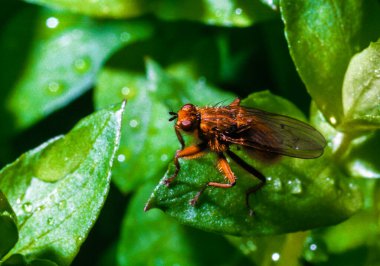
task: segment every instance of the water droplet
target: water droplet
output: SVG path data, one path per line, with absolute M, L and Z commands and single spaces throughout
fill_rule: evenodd
M 257 247 L 255 243 L 251 240 L 250 240 L 246 242 L 246 248 L 251 252 L 253 252 L 257 250 Z
M 28 202 L 27 202 L 23 204 L 22 207 L 23 210 L 28 213 L 32 212 L 33 208 L 33 207 L 32 203 Z
M 91 67 L 91 61 L 88 57 L 85 57 L 77 59 L 74 62 L 74 67 L 75 71 L 81 74 L 88 72 Z
M 333 125 L 335 125 L 337 122 L 336 118 L 332 116 L 329 118 L 330 123 Z
M 376 69 L 374 70 L 375 76 L 375 77 L 380 78 L 380 69 Z
M 290 188 L 290 193 L 295 194 L 300 194 L 302 191 L 302 184 L 300 180 L 296 178 L 297 179 L 291 180 L 290 181 L 289 179 L 288 184 Z
M 325 181 L 328 185 L 333 186 L 335 184 L 335 180 L 333 178 L 327 177 L 326 176 Z
M 65 200 L 61 200 L 58 204 L 58 208 L 62 210 L 63 209 L 65 208 L 67 203 L 66 202 Z
M 122 95 L 127 96 L 130 94 L 131 90 L 129 87 L 125 86 L 123 87 L 122 87 L 121 91 Z
M 50 218 L 47 219 L 47 224 L 49 225 L 53 225 L 54 221 L 54 219 L 50 217 Z
M 126 157 L 124 154 L 119 154 L 117 157 L 118 162 L 122 163 L 123 162 L 125 161 Z
M 55 17 L 49 17 L 46 21 L 46 26 L 51 29 L 52 29 L 56 28 L 59 24 L 59 20 Z
M 236 16 L 237 15 L 241 15 L 243 11 L 241 8 L 236 8 L 235 11 Z
M 52 81 L 47 85 L 47 89 L 50 94 L 59 95 L 63 92 L 64 87 L 62 83 L 56 81 Z
M 162 154 L 160 159 L 162 159 L 160 160 L 165 162 L 166 160 L 167 162 L 168 156 L 167 154 Z
M 280 179 L 279 178 L 275 178 L 274 180 L 273 178 L 273 184 L 272 182 L 273 190 L 276 191 L 281 191 L 282 187 L 282 183 Z
M 120 40 L 123 42 L 128 42 L 131 38 L 131 34 L 127 32 L 122 32 L 120 35 Z
M 84 238 L 82 236 L 78 236 L 77 238 L 78 242 L 82 242 Z
M 280 254 L 278 253 L 273 253 L 271 257 L 274 262 L 275 262 L 279 261 L 280 257 Z
M 139 124 L 137 120 L 133 119 L 132 119 L 129 124 L 132 128 L 136 128 L 138 125 Z
M 311 251 L 315 251 L 317 249 L 317 245 L 315 244 L 311 244 L 309 247 L 309 248 Z
M 314 238 L 315 237 L 308 237 L 305 244 L 303 254 L 303 258 L 304 256 L 305 260 L 313 264 L 316 263 L 318 264 L 322 262 L 326 262 L 328 259 L 326 244 L 322 241 Z

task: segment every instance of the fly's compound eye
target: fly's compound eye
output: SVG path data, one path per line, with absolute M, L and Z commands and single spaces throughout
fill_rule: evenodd
M 192 130 L 193 126 L 193 123 L 191 121 L 187 120 L 183 120 L 182 122 L 181 120 L 181 127 L 184 131 L 188 131 Z

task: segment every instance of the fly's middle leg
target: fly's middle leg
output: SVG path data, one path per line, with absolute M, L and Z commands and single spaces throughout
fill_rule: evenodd
M 236 183 L 236 178 L 230 167 L 230 166 L 226 158 L 223 153 L 218 153 L 218 162 L 217 166 L 221 173 L 225 176 L 229 183 L 209 182 L 205 184 L 202 188 L 189 203 L 193 206 L 198 202 L 199 198 L 204 191 L 205 191 L 207 187 L 211 186 L 221 188 L 229 188 L 233 187 Z

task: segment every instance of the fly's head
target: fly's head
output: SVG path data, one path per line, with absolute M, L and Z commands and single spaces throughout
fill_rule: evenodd
M 192 104 L 185 104 L 178 112 L 178 113 L 173 112 L 169 112 L 170 116 L 171 114 L 173 116 L 168 120 L 171 121 L 177 119 L 175 126 L 176 128 L 189 132 L 194 130 L 198 127 L 199 121 L 199 114 L 196 107 Z

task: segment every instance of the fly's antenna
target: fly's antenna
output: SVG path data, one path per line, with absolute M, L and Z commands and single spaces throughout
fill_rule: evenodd
M 169 114 L 170 115 L 173 117 L 169 118 L 169 121 L 172 121 L 176 119 L 177 117 L 178 119 L 178 114 L 176 112 L 170 111 Z

